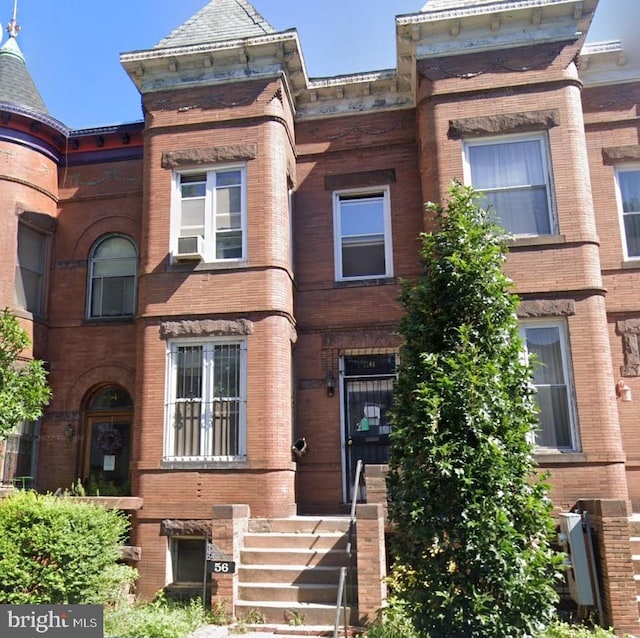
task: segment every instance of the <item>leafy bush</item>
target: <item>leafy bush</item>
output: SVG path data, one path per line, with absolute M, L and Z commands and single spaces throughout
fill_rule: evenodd
M 587 627 L 576 625 L 570 625 L 560 622 L 556 622 L 548 627 L 539 638 L 608 638 L 616 636 L 613 630 L 609 630 L 598 627 L 591 629 Z
M 221 606 L 215 607 L 210 613 L 203 609 L 200 600 L 193 600 L 186 604 L 167 601 L 164 596 L 159 596 L 155 601 L 146 603 L 124 604 L 105 608 L 105 637 L 127 636 L 127 638 L 184 638 L 200 627 L 207 624 L 226 624 L 228 621 Z
M 18 491 L 0 501 L 0 604 L 60 604 L 103 603 L 119 598 L 127 584 L 132 583 L 136 576 L 135 569 L 116 563 L 128 528 L 128 521 L 121 512 L 50 495 L 40 495 L 32 491 Z
M 550 539 L 555 535 L 546 485 L 536 478 L 531 435 L 538 423 L 529 366 L 523 360 L 516 316 L 517 299 L 509 293 L 511 283 L 501 270 L 506 254 L 504 231 L 492 224 L 486 212 L 477 206 L 474 190 L 455 184 L 450 190 L 446 207 L 428 205 L 436 226 L 434 233 L 424 234 L 421 253 L 423 273 L 418 281 L 404 283 L 401 299 L 405 312 L 399 327 L 404 338 L 395 397 L 390 465 L 388 479 L 389 515 L 396 532 L 393 537 L 395 590 L 404 600 L 420 636 L 456 638 L 514 638 L 531 635 L 552 620 L 556 598 L 555 585 L 562 559 L 551 550 Z

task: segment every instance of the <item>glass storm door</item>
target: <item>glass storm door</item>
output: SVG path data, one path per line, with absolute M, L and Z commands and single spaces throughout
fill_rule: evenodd
M 387 354 L 345 355 L 342 360 L 343 395 L 343 419 L 345 442 L 344 474 L 346 502 L 350 502 L 357 461 L 362 459 L 365 469 L 367 464 L 387 464 L 389 457 L 389 438 L 391 427 L 388 412 L 392 405 L 396 363 L 395 353 Z M 358 500 L 366 499 L 362 487 L 358 495 Z

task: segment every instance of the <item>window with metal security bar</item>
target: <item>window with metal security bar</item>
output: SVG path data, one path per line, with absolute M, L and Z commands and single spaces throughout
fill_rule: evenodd
M 170 344 L 168 355 L 167 421 L 165 435 L 165 460 L 237 460 L 245 457 L 246 419 L 246 380 L 245 341 L 212 340 L 197 343 L 174 342 Z

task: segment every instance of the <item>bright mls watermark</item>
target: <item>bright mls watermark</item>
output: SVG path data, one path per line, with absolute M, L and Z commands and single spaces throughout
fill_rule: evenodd
M 75 637 L 90 638 L 103 638 L 103 609 L 101 605 L 0 605 L 0 637 L 9 636 L 19 638 L 36 638 L 42 636 L 49 638 L 71 638 Z

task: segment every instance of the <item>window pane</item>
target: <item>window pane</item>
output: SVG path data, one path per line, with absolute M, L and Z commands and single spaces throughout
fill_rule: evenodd
M 93 256 L 95 260 L 126 258 L 136 258 L 137 254 L 134 246 L 130 240 L 124 237 L 111 237 L 101 242 L 94 251 Z
M 219 398 L 227 398 L 238 397 L 240 393 L 240 361 L 239 357 L 240 353 L 240 344 L 216 345 L 213 355 L 214 383 L 213 389 L 214 397 Z
M 205 540 L 201 538 L 188 539 L 182 538 L 172 538 L 173 552 L 173 581 L 177 583 L 181 582 L 198 583 L 202 583 L 205 561 Z
M 618 177 L 623 209 L 624 212 L 640 212 L 640 171 L 622 171 L 618 173 Z
M 176 398 L 202 398 L 202 378 L 203 352 L 201 346 L 178 347 L 177 352 L 176 381 Z
M 343 245 L 342 252 L 342 277 L 348 277 L 382 276 L 386 274 L 385 259 L 385 249 L 384 242 L 375 243 L 359 243 L 352 245 Z
M 227 186 L 240 185 L 242 182 L 242 172 L 239 170 L 232 170 L 228 171 L 221 171 L 216 173 L 216 187 L 223 187 Z
M 354 199 L 346 199 L 340 198 L 341 232 L 341 236 L 380 234 L 384 234 L 384 210 L 382 197 L 374 197 Z
M 218 215 L 232 213 L 239 213 L 241 209 L 241 191 L 240 187 L 232 187 L 228 188 L 218 189 L 216 192 L 216 211 Z
M 93 316 L 99 316 L 108 317 L 133 315 L 134 291 L 134 277 L 110 277 L 112 278 L 98 279 L 94 280 L 94 295 Z
M 238 259 L 242 257 L 242 236 L 241 232 L 235 231 L 230 232 L 218 232 L 216 239 L 216 259 Z
M 95 262 L 93 270 L 94 277 L 108 277 L 133 276 L 135 273 L 137 263 L 137 259 L 124 258 L 126 259 L 108 260 Z
M 628 257 L 640 257 L 640 214 L 624 213 L 624 224 Z
M 478 190 L 523 186 L 529 186 L 545 184 L 540 141 L 536 140 L 530 140 L 484 145 L 469 145 L 469 159 L 471 167 L 472 185 Z
M 534 357 L 532 375 L 536 390 L 536 401 L 539 408 L 539 429 L 536 433 L 536 443 L 541 446 L 555 448 L 572 448 L 570 411 L 569 404 L 569 391 L 564 374 L 562 334 L 559 327 L 555 326 L 531 327 L 525 329 L 527 352 Z
M 180 227 L 181 225 L 180 236 L 186 236 L 199 235 L 204 236 L 205 214 L 205 204 L 204 200 L 187 200 L 182 202 L 181 218 Z
M 572 448 L 567 391 L 566 386 L 543 386 L 537 388 L 536 401 L 539 408 L 538 418 L 539 422 L 539 428 L 536 433 L 536 442 L 539 446 L 554 448 Z
M 496 221 L 508 232 L 517 235 L 535 235 L 551 233 L 550 220 L 546 187 L 538 187 L 534 188 L 520 189 L 508 191 L 496 191 L 484 193 L 484 201 L 482 205 L 486 207 L 490 206 L 494 209 L 498 219 Z
M 174 418 L 173 422 L 174 432 L 174 448 L 173 452 L 174 456 L 192 456 L 196 457 L 201 455 L 201 445 L 202 405 L 199 400 L 187 400 L 181 402 L 179 401 L 174 404 Z
M 15 275 L 15 291 L 16 301 L 18 305 L 33 313 L 42 313 L 44 304 L 44 276 L 46 249 L 46 236 L 22 224 L 18 224 L 17 265 Z
M 218 213 L 216 216 L 216 226 L 218 232 L 231 229 L 241 229 L 241 215 L 238 211 L 238 213 Z

